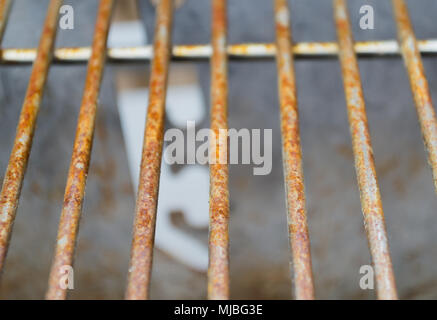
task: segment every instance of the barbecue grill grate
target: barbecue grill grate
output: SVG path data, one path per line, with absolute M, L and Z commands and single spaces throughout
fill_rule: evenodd
M 287 0 L 274 0 L 276 33 L 276 43 L 248 43 L 227 45 L 226 0 L 212 0 L 212 42 L 206 45 L 184 45 L 172 46 L 171 36 L 173 0 L 160 0 L 158 6 L 154 45 L 129 48 L 107 48 L 107 37 L 111 22 L 111 13 L 116 0 L 100 0 L 92 47 L 54 49 L 59 11 L 63 0 L 51 0 L 49 6 L 38 49 L 3 49 L 0 55 L 0 63 L 34 63 L 19 120 L 15 139 L 0 196 L 0 271 L 4 265 L 34 132 L 50 63 L 89 63 L 65 194 L 55 253 L 46 298 L 51 299 L 65 299 L 68 291 L 60 286 L 60 267 L 72 264 L 91 153 L 98 96 L 105 62 L 151 62 L 150 94 L 137 199 L 131 260 L 126 295 L 126 299 L 147 299 L 151 273 L 159 180 L 162 151 L 167 78 L 170 60 L 211 59 L 211 128 L 218 138 L 218 130 L 227 128 L 227 59 L 268 59 L 276 57 L 278 73 L 283 157 L 290 244 L 292 255 L 295 296 L 299 299 L 314 299 L 314 288 L 306 213 L 293 58 L 318 58 L 339 57 L 342 70 L 356 170 L 369 246 L 375 269 L 378 299 L 396 299 L 397 295 L 375 167 L 357 61 L 357 56 L 386 56 L 402 55 L 407 69 L 435 186 L 437 189 L 437 122 L 421 60 L 421 54 L 437 54 L 437 39 L 417 41 L 413 32 L 404 0 L 392 0 L 398 31 L 399 42 L 394 40 L 354 43 L 349 21 L 345 0 L 334 0 L 334 17 L 337 29 L 338 43 L 292 43 Z M 229 299 L 229 240 L 228 233 L 229 211 L 228 166 L 220 163 L 210 165 L 210 227 L 208 285 L 208 299 Z M 11 0 L 0 0 L 0 41 L 6 26 Z M 226 148 L 226 142 L 217 138 L 214 147 Z

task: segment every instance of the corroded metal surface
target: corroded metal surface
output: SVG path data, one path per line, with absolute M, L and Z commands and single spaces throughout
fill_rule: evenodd
M 432 169 L 435 190 L 437 193 L 437 121 L 435 112 L 419 50 L 412 26 L 409 18 L 407 6 L 403 0 L 394 0 L 392 1 L 398 32 L 398 36 L 403 57 L 408 73 L 418 116 L 421 127 L 422 134 L 426 149 L 428 153 L 428 161 Z
M 299 122 L 293 59 L 291 39 L 289 11 L 286 0 L 275 0 L 275 17 L 278 77 L 282 142 L 282 149 L 286 195 L 287 216 L 290 245 L 292 253 L 294 287 L 296 299 L 314 299 L 314 288 L 309 237 L 305 204 L 305 197 L 299 127 Z
M 227 153 L 227 134 L 221 134 L 227 131 L 227 93 L 228 89 L 227 80 L 227 55 L 226 51 L 227 17 L 226 11 L 227 1 L 223 0 L 212 0 L 212 46 L 213 50 L 211 61 L 211 133 L 212 137 L 210 147 L 213 163 L 210 163 L 210 196 L 209 201 L 210 205 L 209 214 L 210 218 L 209 231 L 209 256 L 208 279 L 208 299 L 229 299 L 229 199 Z
M 59 9 L 63 0 L 51 0 L 48 9 L 46 18 L 41 36 L 36 59 L 34 63 L 18 124 L 15 141 L 13 146 L 0 195 L 0 271 L 3 268 L 6 256 L 13 224 L 15 217 L 23 181 L 31 148 L 37 118 L 45 84 L 52 56 L 53 47 L 55 41 Z
M 126 299 L 148 299 L 153 255 L 155 229 L 158 194 L 163 142 L 164 123 L 166 92 L 170 55 L 173 0 L 161 0 L 158 6 L 154 45 L 155 50 L 151 73 L 149 91 L 149 101 L 143 147 L 138 191 L 136 205 L 136 213 L 133 230 L 133 239 L 131 253 L 131 257 L 126 295 Z
M 340 51 L 339 55 L 341 64 L 347 107 L 356 170 L 360 193 L 361 203 L 367 236 L 374 267 L 377 289 L 377 295 L 379 299 L 397 299 L 397 295 L 387 236 L 381 199 L 376 173 L 364 101 L 359 70 L 356 57 L 353 48 L 353 39 L 346 7 L 344 0 L 334 0 L 334 12 Z
M 81 105 L 71 161 L 67 180 L 62 212 L 59 225 L 55 254 L 51 269 L 48 290 L 46 294 L 46 299 L 65 299 L 67 295 L 67 291 L 65 285 L 61 286 L 62 280 L 65 270 L 62 268 L 67 265 L 72 267 L 81 211 L 85 193 L 86 179 L 89 167 L 94 131 L 97 107 L 97 103 L 104 66 L 108 31 L 109 31 L 111 16 L 114 0 L 101 0 L 99 6 L 92 49 L 92 54 L 89 61 L 83 96 Z
M 11 0 L 0 0 L 0 43 L 3 38 L 4 32 L 5 31 L 11 5 Z
M 276 48 L 274 44 L 270 43 L 242 43 L 227 46 L 228 59 L 259 58 L 274 58 L 276 54 Z M 331 42 L 302 42 L 293 44 L 292 50 L 295 58 L 330 58 L 338 55 L 338 47 L 337 43 Z M 149 45 L 144 46 L 112 48 L 108 48 L 107 54 L 108 62 L 135 62 L 150 61 L 153 56 L 153 46 Z M 362 57 L 381 56 L 391 56 L 400 54 L 399 46 L 396 40 L 387 40 L 383 41 L 372 41 L 358 42 L 354 43 L 354 48 L 357 55 Z M 211 57 L 213 48 L 209 45 L 199 45 L 175 45 L 172 49 L 172 59 L 183 60 L 190 60 L 207 59 Z M 91 47 L 65 47 L 54 50 L 53 63 L 83 63 L 87 62 L 91 55 Z M 23 64 L 32 63 L 35 59 L 37 50 L 33 48 L 4 48 L 0 53 L 0 63 L 9 64 Z M 437 39 L 417 40 L 419 52 L 426 54 L 437 54 Z

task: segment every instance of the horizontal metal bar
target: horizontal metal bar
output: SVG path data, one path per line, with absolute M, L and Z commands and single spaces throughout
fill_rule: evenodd
M 246 43 L 230 45 L 226 48 L 230 59 L 256 58 L 274 58 L 276 53 L 276 46 L 272 43 Z M 325 58 L 326 57 L 336 57 L 338 54 L 338 45 L 334 42 L 302 42 L 294 44 L 293 49 L 293 53 L 296 58 L 311 57 Z M 148 61 L 152 59 L 153 55 L 153 46 L 147 45 L 145 46 L 114 48 L 109 48 L 107 55 L 109 61 L 116 62 L 125 62 Z M 358 56 L 383 56 L 400 55 L 399 43 L 395 40 L 386 40 L 384 41 L 378 41 L 356 42 L 354 46 L 355 51 Z M 172 58 L 178 60 L 188 60 L 209 59 L 212 54 L 212 48 L 210 44 L 204 45 L 179 45 L 173 46 L 172 53 Z M 91 47 L 66 47 L 56 49 L 54 55 L 54 63 L 86 63 L 91 55 Z M 32 63 L 35 59 L 37 50 L 33 48 L 5 48 L 0 50 L 0 63 L 9 64 L 25 64 Z M 430 54 L 437 55 L 437 39 L 418 40 L 419 51 L 423 54 Z

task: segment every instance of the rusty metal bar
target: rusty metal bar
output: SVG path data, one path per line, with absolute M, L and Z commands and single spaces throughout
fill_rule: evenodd
M 241 59 L 274 58 L 276 54 L 276 48 L 274 44 L 270 43 L 241 43 L 227 46 L 228 59 Z M 338 56 L 338 47 L 337 43 L 331 42 L 302 42 L 293 44 L 292 50 L 295 58 L 331 58 Z M 153 46 L 147 44 L 146 46 L 111 48 L 108 49 L 107 56 L 108 62 L 138 62 L 151 61 L 153 54 Z M 385 41 L 376 41 L 356 42 L 354 45 L 355 52 L 360 57 L 379 56 L 383 57 L 388 56 L 395 56 L 401 54 L 397 40 L 387 40 Z M 172 49 L 172 59 L 177 60 L 198 60 L 211 58 L 213 48 L 209 45 L 175 45 Z M 67 47 L 55 49 L 53 62 L 58 63 L 85 63 L 89 60 L 91 53 L 91 47 Z M 32 48 L 4 48 L 0 53 L 0 63 L 9 64 L 25 64 L 32 63 L 36 56 L 36 49 Z M 418 50 L 423 54 L 437 54 L 437 39 L 429 39 L 425 40 L 418 40 Z
M 50 273 L 48 290 L 46 294 L 46 299 L 58 300 L 67 298 L 66 284 L 61 282 L 64 276 L 65 266 L 72 267 L 81 211 L 85 192 L 86 180 L 88 172 L 92 147 L 98 98 L 105 60 L 107 40 L 114 0 L 101 0 L 99 5 L 91 56 L 89 61 L 83 96 L 81 105 L 71 161 L 66 186 L 62 212 L 59 225 L 55 254 Z
M 35 127 L 50 64 L 56 35 L 59 9 L 63 0 L 51 0 L 48 9 L 38 49 L 38 53 L 32 69 L 17 128 L 16 135 L 2 187 L 0 195 L 0 271 L 3 269 L 8 247 L 13 224 L 15 217 L 23 181 L 32 144 Z
M 296 299 L 314 299 L 314 288 L 309 236 L 305 203 L 304 183 L 299 128 L 299 123 L 295 76 L 290 27 L 289 9 L 286 0 L 275 0 L 275 13 L 276 45 L 278 49 L 276 55 L 278 74 L 282 144 L 282 149 L 286 196 L 288 229 L 290 245 L 292 253 L 294 287 Z
M 149 91 L 149 101 L 143 147 L 139 183 L 136 204 L 136 213 L 133 230 L 133 239 L 131 253 L 131 257 L 126 295 L 126 299 L 148 299 L 153 255 L 155 229 L 161 161 L 162 155 L 164 123 L 166 90 L 170 57 L 172 22 L 173 0 L 161 0 L 158 5 L 154 44 L 155 52 L 152 64 Z
M 433 179 L 435 190 L 437 193 L 437 121 L 435 112 L 419 50 L 412 26 L 409 18 L 407 6 L 403 0 L 394 0 L 392 1 L 398 32 L 398 36 L 402 54 L 406 68 L 408 72 L 410 83 L 421 128 L 423 138 L 428 155 L 428 161 L 432 169 Z
M 227 55 L 226 51 L 227 33 L 227 0 L 212 0 L 212 46 L 213 50 L 211 60 L 211 136 L 210 149 L 212 154 L 210 166 L 210 179 L 209 216 L 210 220 L 209 227 L 209 256 L 208 279 L 208 299 L 229 299 L 229 199 L 227 153 L 227 128 Z
M 353 48 L 353 38 L 350 26 L 345 0 L 334 0 L 334 14 L 335 18 L 340 51 L 339 55 L 343 77 L 345 94 L 355 162 L 356 170 L 360 193 L 361 203 L 370 251 L 373 260 L 377 289 L 377 295 L 379 299 L 397 299 L 397 295 L 388 242 L 381 199 L 375 167 L 371 143 L 359 70 L 356 57 Z
M 4 33 L 8 19 L 11 6 L 11 0 L 0 0 L 0 42 L 2 41 Z

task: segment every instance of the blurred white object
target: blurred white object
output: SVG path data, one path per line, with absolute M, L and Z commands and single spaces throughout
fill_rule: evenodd
M 147 43 L 147 35 L 145 31 L 144 32 L 144 27 L 140 20 L 132 20 L 128 21 L 120 21 L 114 22 L 111 26 L 110 31 L 108 37 L 108 47 L 128 47 L 132 46 L 143 45 Z
M 208 255 L 207 246 L 187 233 L 177 228 L 171 221 L 171 213 L 175 211 L 181 211 L 188 225 L 197 228 L 208 227 L 208 201 L 209 179 L 207 170 L 200 166 L 188 166 L 183 168 L 177 173 L 172 173 L 170 166 L 163 162 L 161 168 L 160 189 L 158 201 L 157 218 L 155 241 L 156 246 L 190 267 L 199 271 L 206 271 L 208 264 Z M 148 101 L 148 87 L 142 87 L 133 89 L 119 90 L 118 95 L 118 107 L 133 186 L 135 191 L 138 187 L 143 139 Z M 201 121 L 204 116 L 204 109 L 202 103 L 202 92 L 192 70 L 186 69 L 191 77 L 183 73 L 182 79 L 189 80 L 182 84 L 180 80 L 173 83 L 170 76 L 167 95 L 166 112 L 168 118 L 173 125 L 180 127 L 185 127 L 188 120 Z M 109 45 L 115 47 L 140 45 L 146 43 L 146 36 L 143 25 L 138 21 L 129 21 L 127 22 L 117 22 L 112 25 L 109 37 Z
M 170 82 L 169 93 L 167 96 L 166 109 L 166 114 L 171 123 L 180 128 L 186 128 L 187 124 L 187 121 L 194 121 L 197 123 L 201 121 L 205 116 L 202 98 L 201 86 L 190 83 L 191 84 L 178 84 L 172 85 Z
M 207 246 L 174 226 L 171 220 L 171 213 L 175 211 L 182 211 L 187 224 L 197 228 L 208 226 L 208 214 L 209 210 L 208 203 L 209 178 L 207 170 L 200 166 L 186 166 L 177 173 L 172 173 L 169 165 L 163 162 L 161 168 L 160 189 L 158 201 L 157 222 L 156 228 L 155 243 L 157 247 L 165 251 L 185 264 L 197 270 L 202 271 L 207 270 L 208 260 Z M 135 89 L 118 92 L 118 105 L 122 129 L 126 146 L 128 159 L 134 190 L 137 190 L 140 168 L 143 138 L 147 107 L 148 95 L 148 89 Z M 190 108 L 190 104 L 185 104 L 189 99 L 179 101 L 179 107 L 186 110 Z M 172 96 L 172 87 L 169 85 L 168 96 Z

